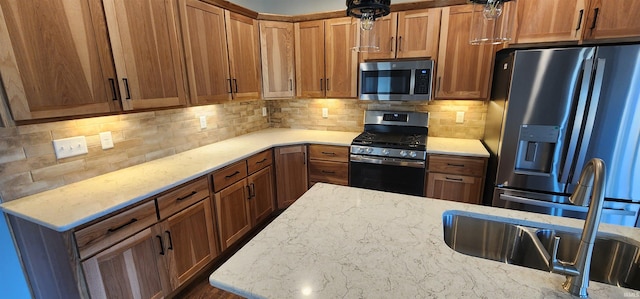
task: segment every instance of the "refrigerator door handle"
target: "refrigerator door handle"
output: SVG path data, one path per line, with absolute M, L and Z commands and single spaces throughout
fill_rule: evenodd
M 581 171 L 584 165 L 591 137 L 593 132 L 593 128 L 599 104 L 601 91 L 604 78 L 606 59 L 598 58 L 595 65 L 596 71 L 593 87 L 591 94 L 591 99 L 587 113 L 587 117 L 585 123 L 582 141 L 580 143 L 579 151 L 574 170 L 574 174 L 571 183 L 577 183 Z
M 503 194 L 500 194 L 500 199 L 506 201 L 524 204 L 533 205 L 541 207 L 562 209 L 562 210 L 578 212 L 588 212 L 588 207 L 552 202 L 545 201 Z M 603 208 L 603 213 L 610 215 L 614 214 L 624 216 L 634 216 L 637 214 L 635 212 L 622 209 Z
M 569 180 L 569 176 L 571 172 L 571 167 L 574 161 L 578 146 L 578 141 L 579 141 L 582 129 L 582 125 L 585 115 L 592 77 L 594 61 L 593 59 L 586 59 L 584 62 L 583 76 L 577 105 L 575 118 L 570 136 L 566 158 L 560 171 L 559 183 L 567 184 Z

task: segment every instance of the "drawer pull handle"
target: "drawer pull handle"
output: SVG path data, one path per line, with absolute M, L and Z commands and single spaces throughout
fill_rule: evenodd
M 162 255 L 165 255 L 164 246 L 163 241 L 161 236 L 158 235 L 156 236 L 159 241 L 161 249 L 160 253 L 158 254 Z
M 185 196 L 177 198 L 176 200 L 179 201 L 181 201 L 189 198 L 198 193 L 196 192 L 198 191 L 192 191 L 191 193 Z
M 225 176 L 226 180 L 227 179 L 231 178 L 239 174 L 240 172 L 238 171 L 233 172 L 235 173 Z
M 332 152 L 320 152 L 325 155 L 336 156 L 336 153 Z
M 327 174 L 335 174 L 335 171 L 329 171 L 323 170 L 320 172 Z
M 251 183 L 250 186 L 251 187 L 250 190 L 251 197 L 256 197 L 255 184 L 253 183 Z
M 250 200 L 252 198 L 250 186 L 246 186 L 248 195 L 248 198 L 246 199 Z
M 263 163 L 269 159 L 265 158 L 260 161 L 257 161 L 256 164 L 260 164 Z
M 463 179 L 459 178 L 455 178 L 445 177 L 446 180 L 454 181 L 463 182 Z
M 112 233 L 124 228 L 125 227 L 132 224 L 137 221 L 139 221 L 135 218 L 132 218 L 131 220 L 126 223 L 123 224 L 117 227 L 113 228 L 109 228 L 108 231 L 110 233 Z
M 448 166 L 457 167 L 465 167 L 465 165 L 463 164 L 457 164 L 447 163 Z
M 172 241 L 171 232 L 167 230 L 164 232 L 167 234 L 169 241 L 169 245 L 167 249 L 169 250 L 173 250 L 173 245 Z

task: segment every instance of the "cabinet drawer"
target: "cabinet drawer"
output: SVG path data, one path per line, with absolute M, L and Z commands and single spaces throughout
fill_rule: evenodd
M 429 172 L 434 172 L 465 175 L 480 177 L 485 175 L 485 158 L 466 157 L 442 155 L 430 155 L 429 157 L 428 168 Z
M 151 200 L 138 206 L 134 207 L 101 221 L 79 230 L 75 232 L 75 236 L 81 259 L 84 259 L 106 248 L 111 246 L 124 239 L 156 223 L 157 221 L 155 201 Z
M 340 185 L 348 185 L 348 163 L 343 163 L 327 161 L 321 161 L 311 160 L 309 163 L 309 181 L 314 183 L 317 182 L 322 182 L 335 184 Z
M 321 160 L 339 162 L 345 162 L 345 163 L 349 161 L 349 147 L 341 146 L 319 145 L 309 145 L 309 160 Z
M 271 150 L 267 150 L 252 156 L 247 159 L 248 173 L 251 174 L 267 166 L 272 164 L 273 158 L 273 151 Z
M 246 159 L 221 169 L 213 173 L 213 178 L 214 192 L 217 192 L 234 183 L 246 177 L 247 175 L 247 168 Z
M 201 200 L 209 196 L 210 195 L 207 177 L 203 177 L 195 181 L 186 184 L 168 193 L 158 197 L 158 207 L 160 219 L 164 219 Z

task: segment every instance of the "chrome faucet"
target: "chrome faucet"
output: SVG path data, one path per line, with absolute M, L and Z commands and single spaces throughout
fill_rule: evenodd
M 563 284 L 563 288 L 574 296 L 579 296 L 583 298 L 588 296 L 587 292 L 591 262 L 591 258 L 602 211 L 604 199 L 605 173 L 605 164 L 601 159 L 593 158 L 586 165 L 583 169 L 579 179 L 578 185 L 573 193 L 570 197 L 570 201 L 575 205 L 585 206 L 589 206 L 583 229 L 579 246 L 575 259 L 571 262 L 560 261 L 557 258 L 558 247 L 560 242 L 560 237 L 556 236 L 554 239 L 554 245 L 549 264 L 551 271 L 557 273 L 566 275 L 566 280 Z

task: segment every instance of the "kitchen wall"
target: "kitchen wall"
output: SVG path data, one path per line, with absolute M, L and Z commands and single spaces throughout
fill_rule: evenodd
M 298 128 L 322 130 L 362 131 L 364 114 L 364 110 L 388 110 L 430 112 L 429 136 L 457 138 L 481 139 L 483 135 L 487 109 L 485 102 L 481 101 L 459 100 L 446 100 L 410 102 L 359 101 L 351 99 L 296 99 L 294 100 L 272 100 L 267 102 L 270 110 L 270 122 L 272 127 L 281 128 Z M 460 111 L 465 113 L 463 123 L 456 123 L 456 114 Z M 322 117 L 322 108 L 328 108 L 329 115 L 326 119 Z
M 5 202 L 127 167 L 153 160 L 233 137 L 269 127 L 268 118 L 262 116 L 263 101 L 244 102 L 137 113 L 64 121 L 4 128 L 0 128 L 0 199 Z M 81 135 L 86 137 L 89 149 L 89 154 L 57 160 L 52 147 L 52 140 Z M 115 147 L 107 150 L 102 150 L 98 133 L 111 130 Z M 199 118 L 206 115 L 207 129 L 200 129 Z

